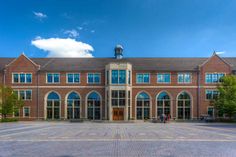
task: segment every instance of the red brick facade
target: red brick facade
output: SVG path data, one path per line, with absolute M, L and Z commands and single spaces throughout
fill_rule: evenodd
M 17 58 L 4 67 L 0 77 L 2 84 L 12 87 L 14 90 L 19 89 L 28 89 L 32 90 L 32 100 L 26 100 L 24 105 L 30 107 L 30 116 L 26 118 L 23 117 L 23 109 L 20 110 L 20 119 L 25 120 L 45 119 L 45 106 L 47 95 L 50 91 L 56 91 L 60 96 L 60 119 L 68 119 L 65 117 L 66 101 L 66 97 L 71 91 L 75 91 L 80 95 L 81 111 L 81 118 L 86 118 L 86 96 L 92 91 L 98 92 L 101 96 L 101 110 L 102 114 L 101 119 L 108 119 L 106 105 L 106 87 L 105 66 L 103 70 L 92 70 L 88 71 L 84 70 L 78 70 L 77 73 L 80 73 L 80 84 L 70 84 L 66 83 L 66 73 L 73 72 L 76 71 L 60 71 L 60 83 L 50 84 L 46 83 L 46 76 L 47 72 L 55 72 L 53 71 L 41 71 L 41 66 L 35 63 L 24 55 L 22 55 Z M 205 89 L 215 89 L 217 84 L 209 84 L 205 83 L 205 74 L 209 72 L 213 73 L 218 72 L 228 74 L 232 73 L 231 65 L 217 55 L 214 55 L 200 65 L 198 65 L 196 71 L 171 71 L 147 70 L 132 70 L 132 84 L 131 88 L 132 110 L 131 118 L 136 119 L 136 95 L 142 91 L 146 92 L 150 97 L 151 118 L 153 117 L 157 117 L 157 112 L 156 97 L 162 90 L 168 93 L 171 99 L 171 112 L 172 118 L 177 118 L 177 96 L 184 91 L 190 95 L 191 99 L 191 119 L 199 118 L 203 114 L 207 114 L 207 109 L 210 101 L 206 100 Z M 32 83 L 13 83 L 11 74 L 15 72 L 23 72 L 32 73 Z M 101 73 L 101 84 L 87 84 L 87 72 L 96 72 Z M 136 84 L 136 73 L 150 73 L 150 84 Z M 166 72 L 171 74 L 171 83 L 168 84 L 164 83 L 157 83 L 157 73 L 161 73 Z M 178 79 L 177 74 L 181 72 L 187 72 L 191 73 L 191 83 L 178 83 Z

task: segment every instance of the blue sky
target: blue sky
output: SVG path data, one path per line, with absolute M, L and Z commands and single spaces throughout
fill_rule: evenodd
M 113 51 L 115 44 L 123 44 L 125 57 L 207 57 L 211 55 L 214 50 L 220 52 L 222 56 L 236 56 L 236 0 L 42 0 L 14 0 L 1 1 L 0 10 L 0 57 L 16 57 L 23 52 L 30 57 L 51 57 L 55 56 L 60 57 L 66 56 L 71 57 L 77 56 L 78 57 L 113 57 Z

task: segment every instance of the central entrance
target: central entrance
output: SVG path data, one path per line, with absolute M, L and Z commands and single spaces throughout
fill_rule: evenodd
M 124 108 L 113 108 L 113 120 L 124 120 Z

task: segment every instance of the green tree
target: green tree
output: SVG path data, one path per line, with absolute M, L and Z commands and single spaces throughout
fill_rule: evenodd
M 214 105 L 217 110 L 220 114 L 224 114 L 228 115 L 231 120 L 232 116 L 236 113 L 236 77 L 232 75 L 229 75 L 222 78 L 221 77 L 221 82 L 218 86 L 219 95 L 213 102 Z
M 18 95 L 12 90 L 12 88 L 5 86 L 0 86 L 0 113 L 4 119 L 7 118 L 7 115 L 11 115 L 15 112 L 17 112 L 22 106 L 23 108 L 24 102 L 20 99 L 18 99 Z

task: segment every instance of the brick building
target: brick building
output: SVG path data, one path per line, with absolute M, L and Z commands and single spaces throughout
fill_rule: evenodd
M 216 87 L 219 82 L 219 78 L 225 75 L 235 73 L 236 69 L 236 58 L 222 58 L 215 54 L 208 58 L 123 58 L 122 47 L 118 45 L 115 49 L 115 58 L 29 58 L 23 54 L 16 58 L 0 58 L 0 67 L 1 69 L 0 80 L 4 85 L 11 86 L 14 90 L 25 102 L 25 106 L 13 115 L 18 116 L 23 120 L 48 119 L 85 119 L 98 120 L 102 119 L 107 120 L 125 120 L 134 119 L 138 120 L 156 118 L 163 113 L 170 114 L 172 118 L 179 119 L 196 119 L 203 115 L 208 114 L 214 116 L 214 108 L 209 104 L 210 100 L 218 95 Z

